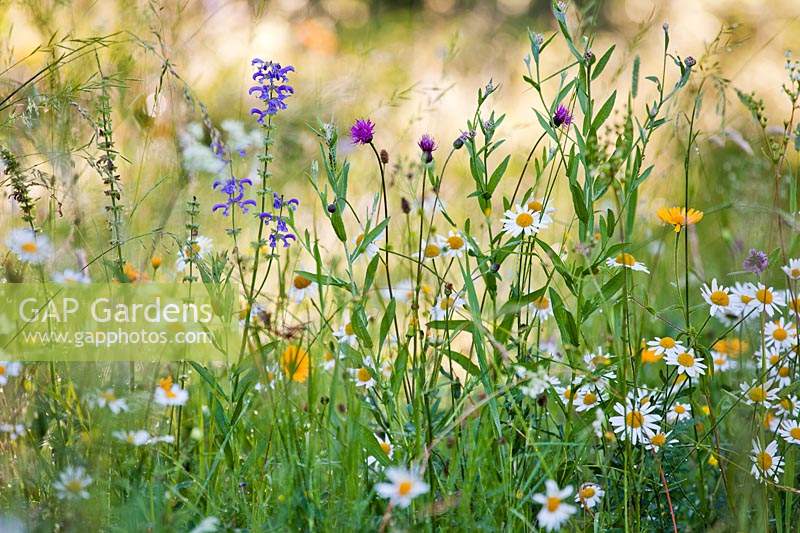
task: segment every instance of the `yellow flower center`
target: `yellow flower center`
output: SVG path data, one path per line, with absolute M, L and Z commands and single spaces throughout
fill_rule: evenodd
M 729 296 L 726 292 L 718 290 L 710 293 L 710 299 L 713 304 L 720 306 L 728 306 L 730 301 Z
M 68 491 L 73 493 L 77 493 L 83 490 L 83 486 L 81 480 L 77 479 L 78 478 L 74 478 L 65 483 L 65 487 Z
M 597 395 L 592 392 L 587 392 L 583 397 L 583 404 L 586 405 L 593 405 L 597 400 Z
M 625 419 L 626 421 L 626 425 L 632 428 L 639 428 L 643 425 L 644 421 L 644 417 L 640 411 L 634 411 L 636 410 L 628 412 Z
M 620 265 L 623 265 L 628 267 L 632 267 L 636 262 L 634 256 L 628 253 L 622 253 L 615 258 L 615 262 Z
M 660 356 L 654 351 L 650 349 L 646 348 L 641 351 L 641 358 L 643 363 L 654 363 L 660 361 Z
M 680 353 L 677 358 L 677 361 L 681 366 L 689 368 L 694 366 L 695 362 L 695 358 L 690 354 L 686 352 Z
M 523 228 L 528 227 L 532 225 L 534 220 L 532 216 L 528 213 L 521 213 L 516 217 L 515 221 L 517 225 Z
M 788 337 L 788 333 L 785 329 L 781 327 L 777 327 L 773 332 L 772 335 L 775 340 L 780 342 L 784 341 Z
M 756 295 L 757 300 L 761 303 L 765 305 L 770 305 L 773 301 L 773 295 L 770 289 L 765 287 L 761 289 L 757 290 Z
M 759 468 L 763 471 L 768 471 L 771 467 L 773 463 L 773 458 L 769 453 L 765 452 L 760 452 L 757 456 L 756 463 Z
M 766 392 L 762 386 L 752 387 L 748 393 L 749 398 L 756 403 L 760 403 L 766 400 Z
M 460 236 L 456 235 L 452 235 L 447 238 L 447 244 L 450 249 L 455 250 L 461 249 L 464 245 L 464 240 Z
M 164 392 L 166 397 L 170 399 L 176 396 L 172 389 L 173 385 L 173 380 L 171 376 L 164 377 L 159 380 L 159 386 Z
M 22 244 L 21 248 L 23 252 L 30 253 L 34 253 L 38 250 L 38 246 L 35 242 L 31 241 L 32 242 L 27 242 L 23 244 Z
M 666 443 L 666 435 L 663 433 L 657 433 L 650 438 L 650 442 L 655 446 L 660 447 L 664 446 Z
M 664 337 L 660 339 L 659 344 L 662 348 L 667 349 L 671 349 L 675 347 L 676 343 L 676 342 L 673 338 L 669 337 Z
M 678 414 L 684 414 L 686 411 L 685 407 L 681 405 L 676 405 L 674 409 L 674 411 Z
M 560 507 L 561 503 L 561 499 L 557 497 L 551 496 L 547 498 L 546 506 L 548 511 L 552 513 L 556 511 Z
M 351 336 L 354 335 L 354 330 L 352 324 L 353 323 L 348 322 L 344 327 L 344 331 L 347 336 Z
M 4 365 L 0 365 L 0 376 L 4 375 L 6 373 L 6 369 Z
M 101 397 L 108 402 L 113 402 L 116 398 L 114 392 L 110 390 L 101 393 Z
M 441 250 L 439 246 L 435 244 L 427 244 L 424 250 L 424 256 L 427 258 L 434 258 L 440 256 Z
M 357 377 L 360 382 L 367 382 L 371 379 L 371 375 L 369 371 L 366 367 L 362 367 L 358 369 L 357 373 Z
M 782 366 L 778 371 L 778 375 L 783 378 L 789 377 L 790 373 L 790 368 L 786 366 Z
M 540 296 L 542 297 L 536 299 L 533 303 L 536 308 L 540 310 L 545 310 L 549 308 L 550 306 L 550 302 L 548 298 L 544 296 Z
M 391 445 L 387 442 L 382 442 L 381 441 L 380 446 L 383 452 L 387 455 L 391 452 Z
M 311 285 L 311 280 L 299 275 L 294 277 L 293 284 L 296 289 L 301 290 L 306 288 Z
M 450 308 L 454 305 L 455 302 L 453 298 L 449 297 L 442 299 L 439 304 L 439 308 L 442 310 L 446 310 Z
M 800 427 L 793 427 L 789 432 L 790 436 L 794 439 L 796 439 L 800 440 Z
M 542 203 L 537 200 L 532 200 L 527 203 L 527 208 L 532 211 L 535 212 L 542 212 L 544 207 Z
M 358 247 L 363 241 L 365 237 L 365 236 L 363 233 L 359 235 L 356 238 L 355 242 Z
M 580 490 L 579 494 L 581 499 L 586 500 L 590 499 L 591 498 L 596 494 L 596 490 L 593 486 L 589 485 L 582 488 Z
M 800 268 L 792 268 L 790 271 L 790 275 L 793 279 L 794 278 L 800 277 Z
M 753 300 L 752 299 L 750 296 L 746 295 L 741 295 L 741 297 L 740 298 L 742 303 L 745 304 L 746 304 Z
M 398 494 L 401 496 L 405 496 L 411 492 L 412 488 L 412 482 L 407 480 L 403 480 L 398 486 Z

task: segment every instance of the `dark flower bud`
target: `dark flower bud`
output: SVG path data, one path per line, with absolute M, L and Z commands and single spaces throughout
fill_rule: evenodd
M 322 405 L 326 405 L 330 402 L 330 398 L 326 396 L 321 396 L 320 398 L 320 402 Z
M 537 404 L 541 407 L 542 407 L 546 406 L 547 402 L 547 397 L 546 393 L 542 393 L 537 399 Z
M 463 146 L 464 142 L 462 138 L 460 136 L 453 141 L 453 146 L 455 149 L 459 149 Z
M 347 411 L 347 409 L 345 405 L 341 403 L 340 403 L 338 404 L 337 405 L 337 409 L 341 414 L 345 414 Z
M 336 206 L 334 203 L 330 203 L 327 207 L 327 211 L 332 214 L 334 214 L 336 211 Z
M 495 273 L 497 273 L 498 272 L 500 268 L 500 264 L 498 263 L 492 263 L 491 267 L 491 271 Z
M 584 59 L 585 63 L 589 65 L 593 64 L 595 60 L 595 56 L 594 54 L 591 50 L 587 50 L 584 54 Z
M 687 68 L 691 68 L 696 65 L 696 60 L 691 56 L 687 56 L 684 61 L 685 64 Z
M 405 198 L 403 198 L 405 197 L 401 198 L 401 209 L 404 214 L 409 214 L 411 210 L 411 206 L 409 201 Z
M 389 163 L 389 155 L 387 150 L 383 149 L 380 152 L 380 159 L 381 161 L 384 165 Z

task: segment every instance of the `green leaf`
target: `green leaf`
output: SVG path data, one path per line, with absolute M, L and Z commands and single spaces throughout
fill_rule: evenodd
M 487 188 L 489 194 L 492 194 L 496 188 L 504 174 L 506 170 L 510 160 L 510 155 L 507 155 L 494 171 L 491 177 Z
M 498 317 L 509 314 L 515 314 L 535 301 L 541 298 L 548 286 L 543 286 L 535 291 L 522 296 L 516 299 L 513 298 L 501 306 L 497 313 Z
M 579 334 L 576 322 L 573 316 L 565 307 L 563 301 L 552 286 L 549 291 L 553 308 L 554 316 L 560 332 L 562 343 L 575 346 L 579 346 Z
M 339 278 L 333 276 L 322 274 L 318 274 L 305 271 L 295 271 L 296 274 L 321 285 L 334 286 L 347 288 L 350 285 L 345 281 Z
M 380 257 L 377 253 L 371 260 L 367 268 L 365 276 L 365 280 L 363 289 L 364 295 L 368 292 L 374 281 Z
M 391 299 L 387 306 L 380 324 L 379 333 L 379 351 L 382 347 L 395 317 L 396 309 L 396 299 Z
M 450 350 L 444 350 L 445 355 L 453 361 L 457 363 L 465 370 L 470 374 L 474 376 L 480 376 L 480 369 L 466 356 L 458 352 Z
M 613 91 L 612 93 L 600 109 L 597 114 L 593 120 L 592 125 L 593 130 L 597 131 L 600 127 L 610 115 L 613 109 L 616 97 L 616 91 Z
M 362 240 L 353 252 L 351 260 L 355 260 L 358 256 L 366 250 L 368 246 L 380 236 L 387 226 L 391 217 L 389 217 L 380 222 L 372 229 L 367 232 Z
M 594 80 L 602 73 L 608 62 L 615 48 L 615 45 L 611 45 L 607 51 L 602 55 L 595 65 L 591 75 L 591 79 Z
M 372 348 L 373 344 L 368 330 L 366 314 L 364 308 L 361 304 L 357 304 L 354 309 L 351 318 L 351 324 L 356 336 L 362 344 L 364 346 L 368 348 Z

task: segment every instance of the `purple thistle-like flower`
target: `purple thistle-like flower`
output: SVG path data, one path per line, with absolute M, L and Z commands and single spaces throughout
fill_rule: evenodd
M 751 248 L 749 254 L 743 263 L 744 270 L 759 275 L 763 273 L 767 268 L 769 263 L 767 254 L 762 251 Z
M 244 199 L 245 191 L 245 186 L 252 186 L 252 181 L 246 178 L 240 179 L 234 177 L 224 180 L 217 180 L 212 184 L 213 188 L 226 196 L 225 201 L 220 203 L 215 204 L 212 208 L 212 213 L 221 209 L 224 216 L 229 216 L 232 207 L 237 206 L 245 213 L 249 212 L 249 207 L 256 207 L 256 202 L 251 199 Z
M 568 109 L 564 105 L 559 105 L 553 117 L 553 124 L 557 127 L 566 126 L 570 126 L 572 122 L 573 118 Z
M 418 143 L 419 148 L 424 152 L 429 154 L 437 149 L 437 143 L 433 137 L 426 133 L 427 134 L 423 134 Z
M 261 60 L 257 58 L 252 60 L 252 65 L 256 68 L 252 79 L 258 83 L 249 89 L 249 94 L 254 95 L 265 103 L 265 108 L 251 108 L 251 114 L 258 116 L 257 121 L 263 125 L 265 119 L 287 108 L 285 100 L 294 93 L 294 89 L 288 84 L 288 73 L 296 70 L 291 66 L 282 67 L 279 63 Z
M 357 119 L 352 126 L 350 131 L 353 144 L 362 144 L 362 145 L 371 143 L 374 137 L 375 124 L 369 119 Z

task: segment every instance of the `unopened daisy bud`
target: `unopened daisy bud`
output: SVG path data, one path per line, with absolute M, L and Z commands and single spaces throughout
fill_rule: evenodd
M 691 68 L 696 65 L 696 60 L 691 56 L 687 56 L 684 61 L 685 64 L 687 68 Z
M 405 198 L 403 198 L 405 197 L 401 198 L 401 209 L 404 214 L 409 214 L 411 210 L 411 206 L 409 201 Z
M 389 154 L 387 150 L 383 149 L 380 152 L 380 158 L 381 162 L 385 165 L 389 163 Z
M 156 270 L 161 266 L 162 262 L 162 258 L 158 256 L 153 256 L 151 259 L 151 265 L 154 270 Z

